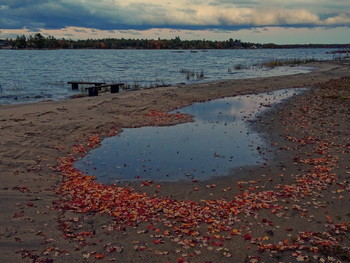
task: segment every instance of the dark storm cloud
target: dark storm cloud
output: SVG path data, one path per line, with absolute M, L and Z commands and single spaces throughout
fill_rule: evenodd
M 21 28 L 46 28 L 50 29 L 61 28 L 68 26 L 81 26 L 85 27 L 108 28 L 113 26 L 103 14 L 93 13 L 95 11 L 79 3 L 56 1 L 46 0 L 24 1 L 12 0 L 10 1 L 0 1 L 0 28 L 6 28 L 10 29 Z

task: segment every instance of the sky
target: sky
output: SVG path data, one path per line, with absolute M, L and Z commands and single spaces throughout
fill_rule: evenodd
M 350 43 L 350 0 L 186 0 L 59 0 L 0 0 L 0 39 L 9 38 L 14 38 L 18 35 L 33 35 L 39 32 L 43 35 L 69 39 L 106 38 L 167 39 L 178 37 L 184 40 L 200 39 L 217 40 L 240 39 L 245 42 L 287 44 L 300 44 L 317 43 L 321 44 Z

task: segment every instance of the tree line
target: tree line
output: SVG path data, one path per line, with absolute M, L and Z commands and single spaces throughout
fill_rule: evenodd
M 245 42 L 238 39 L 231 38 L 228 40 L 223 41 L 199 40 L 181 40 L 179 36 L 172 39 L 125 39 L 123 38 L 119 39 L 115 38 L 95 39 L 78 40 L 66 39 L 56 39 L 55 37 L 51 36 L 46 37 L 39 33 L 38 33 L 33 36 L 31 35 L 27 37 L 24 35 L 18 36 L 14 39 L 7 39 L 6 41 L 15 49 L 236 49 L 259 48 L 323 48 L 327 47 L 340 48 L 349 47 L 349 45 L 341 45 L 333 44 L 329 45 L 319 44 L 295 45 L 279 45 L 271 43 L 264 44 Z

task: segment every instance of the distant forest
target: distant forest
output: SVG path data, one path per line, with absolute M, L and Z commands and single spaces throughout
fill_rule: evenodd
M 8 45 L 15 49 L 236 49 L 269 48 L 349 48 L 349 45 L 333 44 L 326 45 L 324 44 L 279 45 L 271 43 L 267 44 L 262 44 L 246 42 L 236 39 L 231 39 L 224 41 L 198 40 L 181 40 L 179 36 L 174 39 L 160 39 L 156 40 L 140 39 L 118 39 L 114 38 L 98 39 L 77 40 L 57 39 L 53 36 L 45 37 L 39 33 L 38 33 L 33 36 L 17 36 L 16 39 L 5 39 Z

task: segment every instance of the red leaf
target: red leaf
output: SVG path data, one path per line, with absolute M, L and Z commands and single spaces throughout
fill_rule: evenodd
M 243 236 L 245 240 L 251 240 L 251 235 L 247 233 L 248 234 L 246 234 Z

